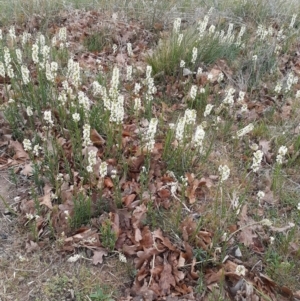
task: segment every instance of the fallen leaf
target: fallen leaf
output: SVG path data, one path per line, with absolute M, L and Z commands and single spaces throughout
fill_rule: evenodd
M 257 225 L 249 226 L 247 226 L 255 222 L 254 221 L 254 220 L 250 218 L 247 214 L 247 204 L 246 204 L 242 207 L 239 218 L 240 220 L 238 223 L 238 224 L 242 230 L 240 231 L 239 240 L 242 243 L 246 246 L 250 246 L 253 245 L 253 239 L 257 238 L 257 234 L 255 232 L 256 227 L 257 229 Z
M 108 254 L 107 250 L 103 248 L 98 248 L 96 252 L 95 250 L 92 258 L 92 263 L 95 265 L 99 264 L 98 263 L 102 264 L 103 262 L 103 256 L 107 256 Z
M 43 190 L 44 190 L 44 196 L 39 198 L 40 204 L 42 204 L 46 206 L 50 209 L 52 210 L 53 208 L 51 198 L 51 193 L 52 187 L 51 187 L 47 184 L 46 184 Z
M 163 296 L 171 294 L 170 293 L 171 286 L 175 287 L 175 279 L 172 273 L 172 267 L 167 260 L 167 255 L 165 252 L 164 257 L 164 266 L 163 270 L 161 274 L 161 279 L 160 277 L 159 283 L 162 293 Z
M 37 243 L 30 240 L 29 242 L 26 242 L 26 244 L 25 248 L 27 253 L 35 252 L 36 251 L 40 249 L 39 245 Z
M 98 147 L 103 146 L 105 143 L 105 139 L 98 133 L 96 129 L 92 129 L 90 133 L 90 138 L 93 143 L 93 145 L 97 146 Z
M 16 141 L 10 141 L 10 147 L 12 147 L 15 153 L 15 156 L 14 154 L 13 159 L 20 160 L 25 160 L 29 159 L 29 155 L 25 152 L 23 146 L 20 142 Z
M 24 168 L 22 169 L 21 174 L 22 174 L 28 177 L 31 176 L 32 176 L 33 172 L 33 168 L 31 163 L 27 163 L 29 164 L 25 164 Z

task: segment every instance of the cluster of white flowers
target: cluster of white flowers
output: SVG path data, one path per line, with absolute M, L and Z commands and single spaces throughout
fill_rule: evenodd
M 249 111 L 248 110 L 248 106 L 245 102 L 243 105 L 242 103 L 241 112 L 241 113 Z
M 180 62 L 180 68 L 184 68 L 185 66 L 185 62 L 186 61 L 182 60 Z
M 72 61 L 74 60 L 70 58 L 68 61 L 68 67 L 67 76 L 76 89 L 80 83 L 80 67 L 78 62 Z
M 278 44 L 275 46 L 274 53 L 277 55 L 279 55 L 282 50 L 282 46 Z
M 272 226 L 272 222 L 268 219 L 264 219 L 259 222 L 264 226 L 267 226 L 268 227 Z
M 220 83 L 224 80 L 224 73 L 222 72 L 220 72 L 217 79 L 217 82 Z
M 31 34 L 25 31 L 24 31 L 21 37 L 21 43 L 23 48 L 27 42 L 28 42 L 31 37 Z
M 285 40 L 286 36 L 284 33 L 284 30 L 282 29 L 277 32 L 277 37 L 276 37 L 279 42 L 280 42 L 284 40 Z
M 80 114 L 78 113 L 74 113 L 72 114 L 72 118 L 75 122 L 79 122 L 80 120 Z
M 251 167 L 251 169 L 254 171 L 252 172 L 257 172 L 259 169 L 261 165 L 261 163 L 263 156 L 263 152 L 261 150 L 257 150 L 254 154 L 253 157 L 253 161 Z
M 92 88 L 93 96 L 103 95 L 102 94 L 102 89 L 103 89 L 102 85 L 99 84 L 99 82 L 95 81 L 92 84 Z
M 45 69 L 46 65 L 46 64 L 48 61 L 50 57 L 50 47 L 46 45 L 42 45 L 44 46 L 40 46 L 40 48 L 42 56 L 42 60 L 40 60 L 39 65 L 41 69 Z
M 46 77 L 48 81 L 53 82 L 54 82 L 57 75 L 58 65 L 56 62 L 50 62 L 52 63 L 46 62 L 45 67 L 46 65 Z
M 119 70 L 117 66 L 116 65 L 113 69 L 111 82 L 110 83 L 109 96 L 112 102 L 117 101 L 117 100 L 119 96 L 119 92 L 118 88 L 119 84 Z
M 190 96 L 193 101 L 196 97 L 197 95 L 197 86 L 196 85 L 192 85 L 190 92 Z
M 5 68 L 3 62 L 0 62 L 0 76 L 5 77 Z
M 192 141 L 192 143 L 195 147 L 200 149 L 200 151 L 201 153 L 203 149 L 202 144 L 203 146 L 203 141 L 205 136 L 205 132 L 202 126 L 203 125 L 198 125 L 196 128 Z
M 95 150 L 90 150 L 88 154 L 88 167 L 87 165 L 86 170 L 89 172 L 87 173 L 92 173 L 93 171 L 93 167 L 96 163 L 96 159 L 97 151 Z
M 225 93 L 225 97 L 223 101 L 223 104 L 230 105 L 230 106 L 233 105 L 234 101 L 234 96 L 235 90 L 234 88 L 230 88 L 226 90 Z
M 141 99 L 138 97 L 137 96 L 134 100 L 134 110 L 135 112 L 139 112 L 141 108 Z
M 8 31 L 8 35 L 11 40 L 12 41 L 14 42 L 16 40 L 15 27 L 13 26 L 11 26 Z
M 179 143 L 182 143 L 183 141 L 184 136 L 185 124 L 186 121 L 184 117 L 180 117 L 177 124 L 176 129 L 175 135 L 176 139 Z
M 295 96 L 297 99 L 300 98 L 300 90 L 297 90 L 296 94 L 295 95 Z
M 282 88 L 282 83 L 281 82 L 277 82 L 277 83 L 275 87 L 274 91 L 278 94 L 281 92 Z
M 244 34 L 246 30 L 246 26 L 244 25 L 242 25 L 239 33 L 236 39 L 235 45 L 238 46 L 242 46 L 242 40 L 241 42 L 242 37 Z
M 285 154 L 286 156 L 287 151 L 287 147 L 285 146 L 280 146 L 279 151 L 278 149 L 278 153 L 276 157 L 276 162 L 281 165 L 283 162 Z
M 289 23 L 289 27 L 291 30 L 294 26 L 297 16 L 297 14 L 293 14 L 290 24 Z
M 233 33 L 233 23 L 229 23 L 227 32 L 226 34 L 221 41 L 223 43 L 232 44 L 234 40 L 235 37 Z
M 42 147 L 38 144 L 37 144 L 35 145 L 34 145 L 33 149 L 33 153 L 37 158 L 39 155 L 40 150 L 42 150 Z
M 218 169 L 219 172 L 221 177 L 220 180 L 221 184 L 222 183 L 228 179 L 230 174 L 230 170 L 228 166 L 226 165 L 220 165 Z
M 150 121 L 148 129 L 145 136 L 146 145 L 144 146 L 148 149 L 147 150 L 151 152 L 153 150 L 155 142 L 155 139 L 154 139 L 157 129 L 158 119 L 156 118 L 152 118 Z
M 52 47 L 56 47 L 57 41 L 57 37 L 55 36 L 53 36 L 51 40 L 51 43 Z
M 110 112 L 110 122 L 113 122 L 117 124 L 121 124 L 123 121 L 125 112 L 124 111 L 124 97 L 123 95 L 119 95 L 116 101 L 112 101 L 111 103 Z
M 126 71 L 126 79 L 127 81 L 131 81 L 132 79 L 132 73 L 133 69 L 132 66 L 127 66 Z
M 90 101 L 89 99 L 83 91 L 79 91 L 78 94 L 78 101 L 80 106 L 82 106 L 85 112 L 89 111 L 90 107 Z
M 198 50 L 196 47 L 193 47 L 192 52 L 192 56 L 191 63 L 194 64 L 195 64 L 197 58 Z
M 24 65 L 22 65 L 21 68 L 21 72 L 23 84 L 26 85 L 30 82 L 29 76 L 29 72 L 28 68 Z
M 138 96 L 139 93 L 141 88 L 141 84 L 139 83 L 135 83 L 134 90 L 135 91 L 133 91 L 136 96 Z
M 15 51 L 17 59 L 18 64 L 20 64 L 21 66 L 22 62 L 22 53 L 20 49 L 18 47 Z
M 146 77 L 145 82 L 148 88 L 145 97 L 147 102 L 149 102 L 153 100 L 153 94 L 155 94 L 157 90 L 154 84 L 154 80 L 151 76 L 152 71 L 152 67 L 148 65 L 146 68 Z
M 214 26 L 213 24 L 209 27 L 208 32 L 211 36 L 214 32 L 215 34 L 216 29 L 215 25 Z
M 127 261 L 126 256 L 120 252 L 119 253 L 119 261 L 123 263 L 126 263 Z
M 203 115 L 205 117 L 209 116 L 214 106 L 215 105 L 207 104 Z
M 113 54 L 115 54 L 117 50 L 118 46 L 115 44 L 114 43 L 112 47 L 113 51 Z
M 178 36 L 177 42 L 178 46 L 180 46 L 182 42 L 183 38 L 183 34 L 181 32 Z
M 23 142 L 23 147 L 25 151 L 31 151 L 32 149 L 32 145 L 30 140 L 28 139 L 24 139 Z
M 58 39 L 63 42 L 66 42 L 67 40 L 67 31 L 66 27 L 63 27 L 59 29 L 58 35 Z
M 108 166 L 106 162 L 104 161 L 100 164 L 99 169 L 99 174 L 101 178 L 104 178 L 107 174 L 107 168 Z
M 210 73 L 212 72 L 208 73 L 207 78 L 208 81 L 213 82 L 214 77 L 212 73 Z
M 290 91 L 293 84 L 296 84 L 298 81 L 298 77 L 291 72 L 290 72 L 287 77 L 285 91 L 286 92 Z
M 247 134 L 253 130 L 254 129 L 254 125 L 251 123 L 249 124 L 245 127 L 241 129 L 238 131 L 237 132 L 237 137 L 241 137 Z
M 209 20 L 209 16 L 210 14 L 209 12 L 206 16 L 205 14 L 203 21 L 200 20 L 198 23 L 198 25 L 197 29 L 199 33 L 199 38 L 202 38 L 204 36 L 207 26 Z
M 131 57 L 135 54 L 133 54 L 132 45 L 131 43 L 127 43 L 127 52 L 129 57 Z
M 239 92 L 239 96 L 237 100 L 238 103 L 242 103 L 244 100 L 245 96 L 245 92 L 241 91 Z
M 39 43 L 41 48 L 43 48 L 45 45 L 45 36 L 43 34 L 39 33 L 38 33 L 37 37 L 36 42 Z
M 173 27 L 173 31 L 175 34 L 179 33 L 181 24 L 181 18 L 177 18 L 174 20 Z
M 4 47 L 4 62 L 7 72 L 7 74 L 9 78 L 14 78 L 14 71 L 11 64 L 11 58 L 9 49 L 6 47 Z
M 73 94 L 73 90 L 72 87 L 69 86 L 68 81 L 66 81 L 66 80 L 62 82 L 62 86 L 65 92 L 70 99 L 73 100 L 77 97 L 75 96 L 77 95 Z
M 36 43 L 32 45 L 32 59 L 35 64 L 38 64 L 39 62 L 39 48 L 38 43 L 37 45 Z
M 270 26 L 268 30 L 264 25 L 260 24 L 259 24 L 256 31 L 256 36 L 261 40 L 265 40 L 267 36 L 273 33 L 272 29 L 271 28 Z
M 246 270 L 245 266 L 241 265 L 237 265 L 235 273 L 239 276 L 245 276 L 246 274 Z
M 51 111 L 45 111 L 44 114 L 44 119 L 49 127 L 53 126 L 54 123 L 52 119 Z
M 60 105 L 64 106 L 66 104 L 67 100 L 67 96 L 65 91 L 61 91 L 58 96 L 58 100 Z
M 33 111 L 31 106 L 28 106 L 26 109 L 27 115 L 30 116 L 28 117 L 33 116 Z
M 263 198 L 264 198 L 265 194 L 263 191 L 258 191 L 257 194 L 257 199 L 259 202 L 260 203 Z
M 110 121 L 118 124 L 122 123 L 124 116 L 124 96 L 120 95 L 119 92 L 118 88 L 119 84 L 119 71 L 118 67 L 115 66 L 113 69 L 112 78 L 110 83 L 110 87 L 108 92 L 108 94 L 106 89 L 97 82 L 93 82 L 93 94 L 96 95 L 101 94 L 105 109 L 110 111 Z
M 111 178 L 114 179 L 115 179 L 117 175 L 117 171 L 118 170 L 115 169 L 111 170 Z
M 185 123 L 188 124 L 195 124 L 196 120 L 197 113 L 196 110 L 192 109 L 186 109 L 185 112 L 184 116 L 185 120 Z
M 85 147 L 92 144 L 92 141 L 90 139 L 90 125 L 88 124 L 84 124 L 83 129 L 83 146 Z

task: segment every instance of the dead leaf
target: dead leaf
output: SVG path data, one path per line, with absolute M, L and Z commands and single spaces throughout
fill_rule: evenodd
M 105 187 L 111 188 L 114 187 L 113 180 L 112 182 L 111 178 L 107 177 L 105 177 L 104 182 Z
M 272 155 L 274 154 L 270 153 L 271 146 L 270 148 L 270 141 L 268 141 L 264 139 L 263 139 L 259 141 L 259 146 L 260 146 L 263 153 L 266 159 L 267 163 L 272 163 Z
M 133 202 L 136 197 L 136 194 L 132 194 L 122 197 L 122 201 L 127 208 L 132 202 Z
M 25 160 L 29 159 L 29 155 L 25 152 L 23 146 L 20 142 L 16 141 L 10 141 L 10 147 L 12 147 L 15 153 L 15 156 L 14 154 L 13 159 L 20 160 Z
M 31 241 L 26 242 L 26 244 L 25 248 L 27 253 L 35 252 L 36 251 L 40 249 L 39 245 L 37 243 L 30 240 Z
M 96 147 L 100 147 L 104 145 L 105 143 L 105 139 L 98 133 L 96 129 L 92 129 L 90 133 L 90 138 L 93 143 L 93 145 L 98 146 Z
M 50 209 L 52 210 L 53 208 L 51 198 L 51 193 L 52 187 L 51 187 L 47 184 L 46 184 L 43 190 L 44 190 L 44 196 L 40 198 L 39 197 L 40 204 L 42 204 L 46 206 Z
M 223 279 L 225 275 L 224 274 L 225 272 L 223 268 L 222 268 L 215 272 L 214 270 L 210 270 L 206 273 L 205 277 L 206 281 L 206 285 L 209 285 L 215 282 L 220 282 L 222 278 Z
M 95 250 L 92 258 L 92 263 L 95 265 L 99 264 L 98 263 L 102 264 L 103 262 L 103 256 L 107 256 L 108 254 L 107 250 L 103 248 L 98 248 L 96 252 Z
M 240 220 L 238 223 L 238 224 L 242 230 L 240 231 L 239 240 L 242 243 L 246 246 L 250 246 L 254 244 L 253 239 L 257 238 L 257 233 L 256 235 L 255 230 L 258 226 L 257 225 L 249 226 L 247 226 L 255 222 L 254 221 L 254 220 L 250 218 L 247 214 L 247 204 L 246 204 L 242 207 L 239 218 Z
M 118 53 L 116 57 L 116 62 L 117 62 L 119 66 L 123 66 L 125 63 L 125 58 L 123 54 L 122 53 Z
M 25 164 L 24 168 L 22 169 L 21 174 L 22 174 L 28 177 L 31 176 L 32 176 L 33 172 L 33 167 L 31 163 L 27 163 L 29 164 Z
M 163 270 L 161 274 L 161 279 L 160 277 L 159 283 L 162 293 L 163 296 L 171 294 L 170 293 L 171 286 L 175 287 L 176 281 L 175 283 L 175 279 L 172 273 L 172 267 L 167 260 L 167 254 L 164 254 L 164 266 Z

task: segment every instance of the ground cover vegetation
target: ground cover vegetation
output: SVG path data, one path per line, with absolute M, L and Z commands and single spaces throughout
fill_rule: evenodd
M 0 144 L 1 148 L 0 169 L 10 173 L 10 182 L 17 187 L 21 177 L 27 178 L 27 187 L 11 206 L 4 195 L 0 198 L 17 227 L 22 227 L 24 252 L 20 258 L 56 251 L 66 263 L 76 266 L 82 263 L 101 269 L 108 258 L 115 258 L 115 267 L 130 279 L 125 286 L 106 286 L 86 279 L 96 277 L 84 268 L 83 285 L 65 276 L 52 278 L 49 284 L 31 289 L 42 292 L 42 296 L 30 291 L 28 300 L 160 300 L 300 300 L 300 201 L 299 173 L 300 129 L 300 63 L 299 6 L 292 1 L 240 1 L 188 2 L 140 1 L 104 2 L 39 2 L 39 9 L 29 1 L 18 7 L 17 1 L 5 8 L 6 2 L 1 3 L 6 14 L 2 16 L 0 36 L 1 128 Z M 14 287 L 9 285 L 1 298 L 25 300 L 14 294 Z M 2 267 L 9 269 L 9 263 L 2 261 Z M 68 294 L 68 297 L 58 297 L 57 293 Z

